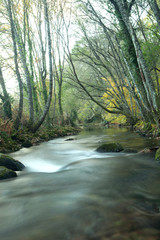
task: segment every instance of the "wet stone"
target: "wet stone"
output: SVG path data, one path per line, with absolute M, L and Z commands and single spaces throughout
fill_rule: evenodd
M 12 171 L 13 170 L 8 169 L 5 167 L 0 166 L 0 180 L 6 179 L 10 178 L 17 177 L 17 176 L 16 172 Z
M 0 154 L 0 166 L 3 166 L 14 171 L 22 171 L 25 167 L 22 163 L 17 160 L 16 160 L 11 157 L 7 155 L 2 154 L 1 156 Z

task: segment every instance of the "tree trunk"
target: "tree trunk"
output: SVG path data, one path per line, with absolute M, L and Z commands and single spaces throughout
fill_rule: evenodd
M 12 21 L 14 22 L 13 23 L 15 31 L 15 40 L 17 44 L 19 51 L 23 68 L 24 71 L 27 84 L 28 103 L 29 105 L 29 121 L 28 125 L 31 127 L 34 121 L 34 107 L 33 102 L 32 85 L 32 77 L 29 70 L 28 65 L 26 58 L 26 54 L 25 43 L 24 43 L 22 38 L 21 31 L 18 20 L 16 19 Z M 9 0 L 7 1 L 10 2 Z
M 18 63 L 18 58 L 17 47 L 15 33 L 15 28 L 12 15 L 11 5 L 9 0 L 8 1 L 8 8 L 7 8 L 9 16 L 11 29 L 12 39 L 13 45 L 14 57 L 14 61 L 16 72 L 16 74 L 18 82 L 20 96 L 19 101 L 19 106 L 17 116 L 15 120 L 14 125 L 15 129 L 19 130 L 18 129 L 21 121 L 23 110 L 23 84 L 20 73 Z
M 48 5 L 46 0 L 43 0 L 44 8 L 44 14 L 47 27 L 47 36 L 48 40 L 49 62 L 49 79 L 50 83 L 49 86 L 49 90 L 48 99 L 46 104 L 42 115 L 36 125 L 32 128 L 32 132 L 36 132 L 44 121 L 46 117 L 47 113 L 48 114 L 52 98 L 53 84 L 53 79 L 52 58 L 52 46 L 51 41 L 50 24 L 48 12 Z
M 2 88 L 3 93 L 3 97 L 2 95 L 1 98 L 3 103 L 3 107 L 4 117 L 7 118 L 12 119 L 12 115 L 11 104 L 9 95 L 6 89 L 5 83 L 2 72 L 1 65 L 0 68 L 0 84 Z

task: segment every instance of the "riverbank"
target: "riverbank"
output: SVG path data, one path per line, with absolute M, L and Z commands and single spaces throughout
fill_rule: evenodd
M 55 138 L 66 136 L 74 135 L 80 132 L 80 130 L 78 127 L 64 126 L 55 126 L 51 128 L 42 128 L 38 131 L 35 133 L 30 132 L 26 129 L 22 129 L 18 131 L 8 134 L 5 132 L 0 131 L 0 153 L 9 153 L 17 151 L 24 147 L 28 148 L 29 147 L 36 145 L 42 142 L 51 140 Z
M 154 124 L 149 123 L 145 123 L 145 122 L 140 120 L 134 125 L 130 125 L 126 123 L 111 122 L 103 123 L 101 124 L 106 128 L 124 128 L 131 129 L 129 130 L 138 134 L 143 137 L 156 139 L 160 139 L 160 129 Z
M 2 131 L 0 133 L 0 153 L 9 153 L 17 151 L 24 147 L 27 148 L 41 143 L 42 142 L 48 141 L 59 137 L 68 136 L 78 134 L 82 129 L 89 130 L 93 130 L 96 128 L 125 128 L 129 129 L 131 127 L 125 124 L 107 124 L 107 126 L 101 123 L 92 124 L 88 124 L 83 126 L 76 127 L 66 126 L 55 126 L 51 128 L 42 128 L 38 131 L 35 133 L 30 132 L 25 128 L 18 131 L 14 131 L 10 134 L 7 133 Z M 144 137 L 148 139 L 153 139 L 153 143 L 155 140 L 159 140 L 160 136 L 156 134 L 156 129 L 152 126 L 147 125 L 143 122 L 139 122 L 138 124 L 133 127 L 132 131 L 137 133 L 143 137 Z M 157 147 L 157 145 L 153 146 L 151 147 Z

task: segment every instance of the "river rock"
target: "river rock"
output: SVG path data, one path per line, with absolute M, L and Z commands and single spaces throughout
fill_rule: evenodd
M 0 154 L 0 166 L 3 166 L 14 171 L 22 171 L 25 167 L 22 163 L 17 160 L 16 160 L 11 157 L 7 155 L 2 154 L 1 156 Z
M 159 146 L 154 147 L 146 148 L 140 151 L 140 153 L 150 153 L 158 151 L 156 150 L 159 149 Z
M 76 140 L 76 138 L 68 138 L 64 141 L 72 141 Z
M 1 166 L 0 167 L 0 180 L 1 180 L 9 178 L 17 177 L 17 176 L 16 172 L 13 171 L 5 167 Z
M 156 152 L 155 156 L 155 160 L 160 161 L 160 147 Z
M 96 149 L 96 151 L 104 153 L 102 152 L 119 152 L 123 150 L 123 147 L 118 143 L 108 143 L 104 144 L 100 146 Z
M 139 152 L 135 149 L 130 148 L 126 148 L 122 151 L 125 153 L 136 153 Z

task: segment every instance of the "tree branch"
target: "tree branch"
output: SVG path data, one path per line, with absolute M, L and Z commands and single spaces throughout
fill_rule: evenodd
M 133 5 L 134 5 L 135 1 L 136 0 L 132 0 L 128 8 L 129 14 L 131 10 Z

